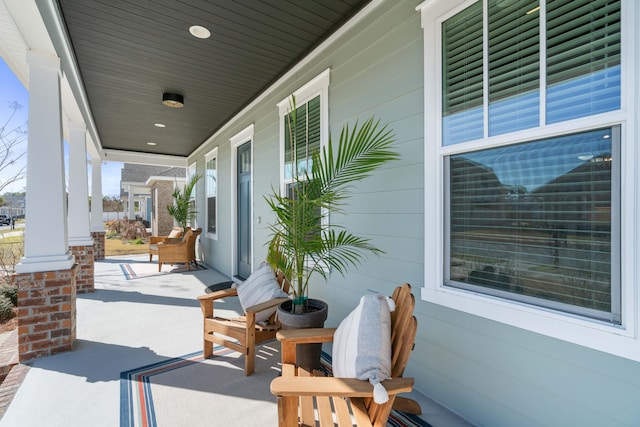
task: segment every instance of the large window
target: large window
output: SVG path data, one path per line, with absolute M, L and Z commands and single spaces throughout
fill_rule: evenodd
M 217 149 L 215 149 L 205 156 L 206 166 L 206 193 L 207 227 L 207 233 L 209 237 L 215 238 L 217 235 L 217 195 L 218 185 L 217 181 L 218 177 L 217 172 Z
M 442 98 L 441 106 L 444 218 L 444 286 L 455 288 L 618 325 L 622 323 L 620 251 L 620 154 L 622 125 L 608 120 L 592 120 L 600 115 L 621 110 L 621 0 L 523 1 L 488 0 L 476 2 L 441 21 Z

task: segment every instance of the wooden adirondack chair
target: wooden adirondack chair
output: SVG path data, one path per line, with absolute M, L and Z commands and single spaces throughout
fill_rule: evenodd
M 210 357 L 213 353 L 213 344 L 218 344 L 237 351 L 245 355 L 245 376 L 251 375 L 255 369 L 256 345 L 266 341 L 275 339 L 277 331 L 281 328 L 275 318 L 275 312 L 264 325 L 256 323 L 256 313 L 275 307 L 289 298 L 278 298 L 247 308 L 244 316 L 233 318 L 224 318 L 214 315 L 214 302 L 219 299 L 237 296 L 237 290 L 231 288 L 202 295 L 198 297 L 203 315 L 204 330 L 203 334 L 204 358 Z M 278 282 L 285 293 L 289 292 L 289 283 L 279 271 L 276 276 Z
M 398 393 L 412 391 L 413 378 L 402 378 L 410 353 L 413 348 L 418 322 L 413 314 L 415 302 L 410 285 L 405 284 L 396 288 L 392 296 L 397 308 L 391 313 L 392 379 L 382 382 L 389 395 L 389 401 L 384 404 L 373 403 L 373 386 L 366 380 L 324 377 L 319 372 L 309 373 L 295 366 L 296 344 L 333 341 L 334 328 L 291 330 L 280 330 L 276 337 L 282 342 L 282 375 L 271 382 L 271 392 L 278 396 L 279 427 L 327 425 L 353 426 L 354 419 L 357 426 L 385 426 L 392 408 L 399 409 L 414 413 L 420 413 L 420 406 L 414 401 L 406 398 L 396 397 Z

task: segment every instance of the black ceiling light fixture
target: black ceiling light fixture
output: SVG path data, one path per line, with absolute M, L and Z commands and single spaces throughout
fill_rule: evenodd
M 163 94 L 163 99 L 162 103 L 167 106 L 175 108 L 180 108 L 184 106 L 184 99 L 182 95 L 173 93 L 166 92 L 164 93 Z

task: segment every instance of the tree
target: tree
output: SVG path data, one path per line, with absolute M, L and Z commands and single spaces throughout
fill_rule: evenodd
M 381 253 L 368 239 L 357 236 L 339 224 L 329 222 L 327 216 L 329 211 L 340 214 L 354 188 L 353 184 L 369 176 L 386 162 L 399 158 L 398 154 L 391 149 L 395 138 L 386 126 L 379 127 L 379 122 L 371 118 L 358 127 L 357 121 L 352 131 L 347 124 L 343 127 L 337 146 L 329 139 L 327 146 L 311 153 L 311 170 L 293 166 L 293 186 L 289 194 L 281 194 L 279 187 L 264 198 L 275 215 L 275 222 L 270 225 L 271 237 L 268 248 L 267 260 L 276 271 L 281 270 L 292 286 L 294 312 L 300 313 L 304 311 L 304 305 L 308 295 L 308 287 L 312 273 L 317 273 L 325 279 L 332 268 L 344 276 L 349 267 L 356 267 L 366 253 Z M 291 112 L 288 116 L 291 150 L 294 165 L 302 164 L 301 160 L 295 158 L 298 145 L 297 136 L 302 133 L 298 128 L 296 104 L 293 98 Z
M 18 161 L 26 155 L 26 148 L 21 145 L 27 138 L 26 122 L 20 125 L 14 126 L 12 122 L 17 112 L 24 108 L 18 101 L 9 101 L 9 108 L 11 112 L 0 128 L 0 192 L 13 183 L 22 180 L 26 175 L 26 165 L 22 166 L 18 166 Z
M 193 175 L 182 191 L 177 185 L 172 194 L 174 200 L 172 204 L 167 205 L 167 209 L 169 213 L 175 220 L 178 225 L 184 229 L 186 229 L 188 222 L 194 218 L 197 213 L 192 207 L 191 202 L 191 195 L 197 182 L 200 178 L 200 175 Z
M 116 212 L 118 213 L 124 211 L 124 202 L 117 196 L 103 196 L 103 212 Z

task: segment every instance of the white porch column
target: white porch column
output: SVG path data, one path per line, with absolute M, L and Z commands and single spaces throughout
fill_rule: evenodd
M 91 159 L 92 169 L 92 187 L 91 208 L 90 223 L 91 233 L 94 243 L 94 260 L 100 260 L 105 259 L 105 231 L 103 218 L 102 187 L 101 177 L 102 173 L 101 169 L 102 165 L 100 157 Z
M 60 62 L 58 57 L 29 51 L 27 57 L 30 68 L 29 77 L 28 151 L 27 156 L 26 218 L 28 225 L 25 230 L 24 256 L 15 268 L 18 274 L 69 269 L 74 265 L 75 259 L 68 248 L 64 161 L 60 83 Z
M 68 228 L 69 246 L 88 246 L 93 245 L 93 240 L 91 237 L 89 216 L 88 193 L 87 155 L 86 146 L 86 124 L 72 121 L 69 125 L 70 136 L 69 147 L 69 177 Z
M 103 205 L 102 201 L 103 195 L 102 193 L 101 170 L 102 163 L 100 158 L 91 158 L 92 172 L 92 183 L 91 206 L 91 215 L 90 219 L 92 232 L 104 232 L 103 211 Z
M 128 212 L 128 216 L 129 220 L 135 220 L 135 216 L 134 209 L 135 211 L 134 192 L 134 187 L 130 185 L 128 187 L 128 203 L 129 207 Z
M 94 272 L 95 268 L 94 243 L 90 230 L 88 194 L 87 152 L 86 147 L 86 126 L 83 122 L 71 121 L 69 125 L 69 169 L 68 224 L 70 249 L 78 266 L 76 277 L 76 293 L 94 292 Z

